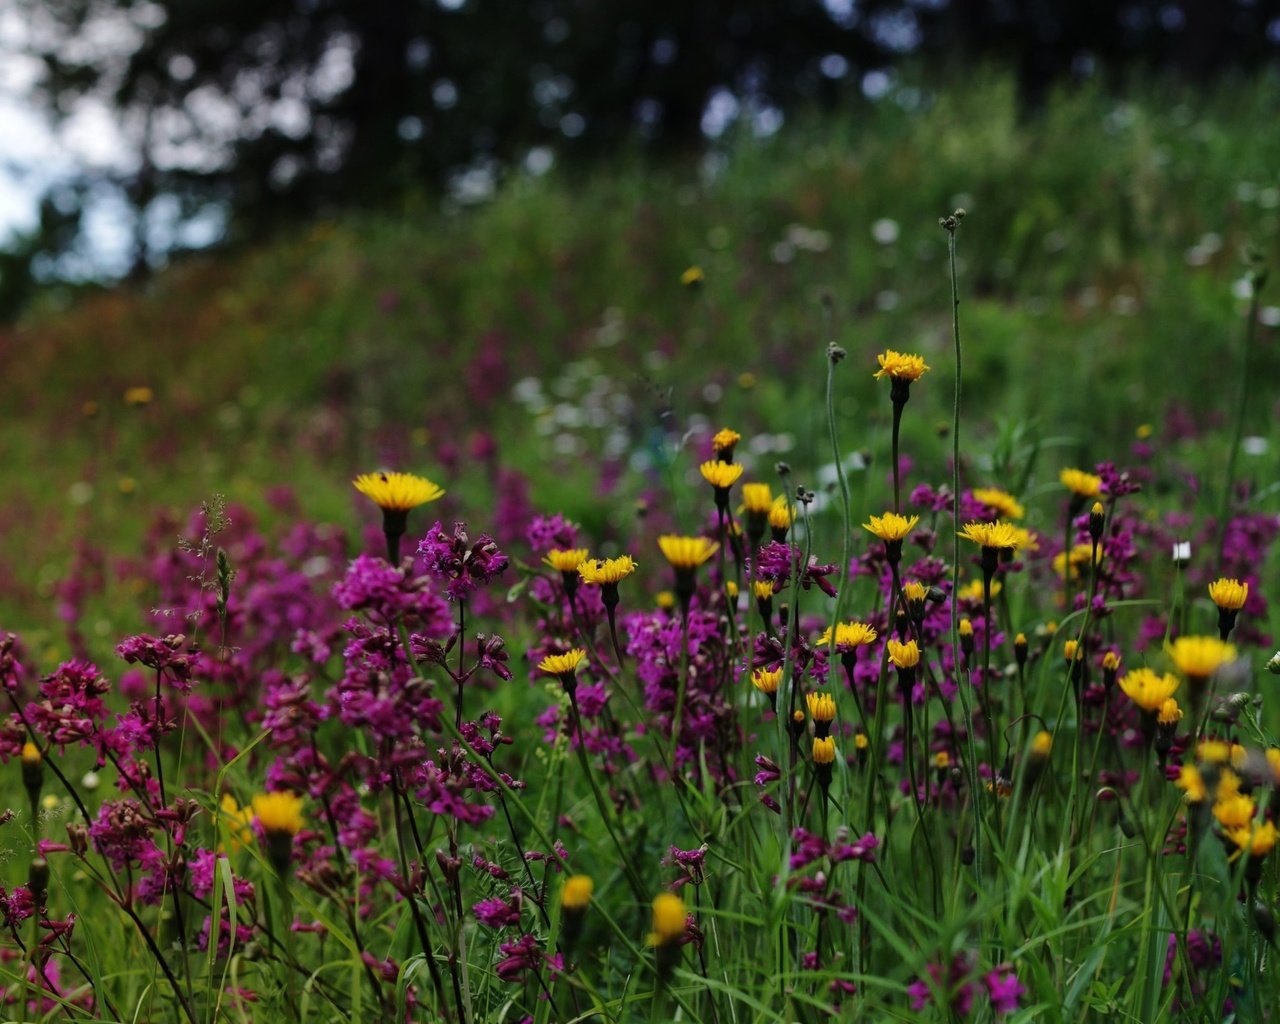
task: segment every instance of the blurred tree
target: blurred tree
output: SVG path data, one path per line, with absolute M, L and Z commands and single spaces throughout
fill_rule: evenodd
M 66 118 L 91 97 L 111 108 L 130 155 L 110 178 L 135 218 L 133 269 L 142 273 L 161 253 L 193 243 L 185 224 L 222 222 L 234 238 L 337 205 L 377 203 L 408 188 L 440 189 L 452 181 L 476 181 L 531 154 L 571 159 L 615 152 L 621 147 L 688 148 L 734 117 L 774 125 L 783 110 L 859 94 L 862 75 L 911 54 L 934 64 L 992 57 L 1017 66 L 1032 102 L 1062 75 L 1122 68 L 1132 61 L 1203 77 L 1228 66 L 1272 59 L 1280 45 L 1280 0 L 554 0 L 22 0 L 31 26 L 31 46 L 47 69 L 40 95 L 52 116 Z

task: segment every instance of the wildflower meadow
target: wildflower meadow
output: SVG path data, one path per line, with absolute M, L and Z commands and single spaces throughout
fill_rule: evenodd
M 482 431 L 464 452 L 440 434 L 357 464 L 332 432 L 339 514 L 315 517 L 289 488 L 297 463 L 282 449 L 256 509 L 219 494 L 188 495 L 186 516 L 153 518 L 124 551 L 92 544 L 134 497 L 137 481 L 117 469 L 130 424 L 166 399 L 136 382 L 107 428 L 97 407 L 79 410 L 115 493 L 83 502 L 65 573 L 49 586 L 60 625 L 0 632 L 4 871 L 0 981 L 5 1017 L 23 1021 L 308 1022 L 632 1022 L 1276 1020 L 1280 662 L 1272 634 L 1280 507 L 1266 427 L 1245 416 L 1275 399 L 1256 361 L 1275 335 L 1265 319 L 1266 261 L 1247 261 L 1215 377 L 1218 421 L 1200 432 L 1181 408 L 1126 406 L 1126 381 L 1076 375 L 1060 362 L 1024 365 L 1049 395 L 1073 387 L 1076 422 L 1000 422 L 998 360 L 966 319 L 981 264 L 964 256 L 985 215 L 952 205 L 911 228 L 928 234 L 935 345 L 866 335 L 830 294 L 815 295 L 788 356 L 796 397 L 759 406 L 762 367 L 717 366 L 666 391 L 643 380 L 647 406 L 621 404 L 606 383 L 578 380 L 559 470 L 506 461 L 520 440 Z M 677 399 L 715 377 L 734 381 L 739 400 L 692 416 Z M 512 374 L 505 395 L 533 418 L 549 407 L 538 380 Z M 696 303 L 708 272 L 691 261 L 665 287 Z M 486 349 L 473 352 L 474 394 L 508 369 Z M 134 617 L 127 635 L 96 626 Z M 519 474 L 543 475 L 534 495 Z

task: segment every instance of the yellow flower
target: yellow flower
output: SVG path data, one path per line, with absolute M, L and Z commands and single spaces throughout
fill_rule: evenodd
M 1022 519 L 1025 514 L 1025 508 L 1010 494 L 1000 489 L 994 488 L 975 488 L 971 492 L 973 498 L 980 503 L 996 510 L 998 516 L 1010 519 Z
M 869 516 L 869 522 L 863 524 L 863 528 L 874 534 L 879 539 L 886 542 L 901 542 L 919 521 L 919 515 L 914 515 L 908 518 L 893 512 L 887 512 L 882 516 Z
M 1097 498 L 1101 492 L 1102 481 L 1101 477 L 1075 468 L 1066 468 L 1061 471 L 1059 478 L 1064 487 L 1082 499 Z
M 1175 786 L 1184 792 L 1186 800 L 1191 803 L 1201 803 L 1207 798 L 1207 790 L 1202 777 L 1197 767 L 1189 764 L 1183 764 L 1180 769 L 1179 777 L 1175 782 Z
M 914 639 L 908 640 L 905 644 L 894 639 L 890 639 L 887 644 L 889 659 L 898 669 L 912 669 L 918 665 L 920 658 L 920 651 Z
M 761 668 L 753 671 L 751 677 L 752 684 L 764 694 L 775 694 L 779 687 L 783 674 L 781 669 L 771 671 Z
M 806 702 L 810 716 L 815 723 L 830 722 L 835 719 L 836 709 L 834 698 L 827 692 L 813 692 L 806 695 Z
M 741 435 L 737 432 L 728 428 L 723 428 L 716 433 L 712 439 L 712 445 L 713 449 L 716 453 L 727 452 L 731 452 L 736 445 L 741 439 Z
M 586 558 L 588 553 L 586 548 L 580 549 L 551 549 L 543 560 L 551 568 L 561 572 L 575 572 Z
M 684 902 L 678 895 L 670 892 L 662 892 L 652 902 L 652 930 L 648 938 L 648 945 L 653 946 L 664 946 L 676 942 L 684 936 L 686 928 L 687 912 Z
M 405 473 L 393 472 L 364 473 L 354 479 L 353 483 L 356 489 L 368 497 L 384 510 L 406 511 L 439 498 L 445 493 L 439 486 L 425 478 Z
M 661 609 L 666 610 L 670 610 L 674 608 L 676 603 L 676 598 L 674 593 L 668 590 L 665 590 L 655 593 L 655 603 Z
M 670 535 L 663 535 L 658 538 L 659 546 L 670 565 L 677 570 L 691 570 L 709 560 L 718 549 L 719 545 L 708 538 Z
M 1236 651 L 1233 645 L 1224 642 L 1215 637 L 1201 636 L 1178 637 L 1168 648 L 1168 653 L 1179 671 L 1192 680 L 1200 681 L 1208 679 L 1224 664 L 1234 661 L 1236 657 Z
M 220 803 L 220 818 L 227 823 L 228 845 L 231 850 L 236 850 L 252 842 L 253 835 L 251 826 L 255 816 L 249 808 L 241 808 L 235 798 L 229 793 L 223 793 Z
M 1130 670 L 1119 681 L 1122 691 L 1144 711 L 1153 713 L 1158 711 L 1166 699 L 1170 697 L 1179 685 L 1178 679 L 1170 674 L 1160 675 L 1147 667 Z
M 869 740 L 866 734 L 861 732 L 857 732 L 854 737 L 854 743 L 855 749 L 862 751 L 868 749 L 869 745 Z
M 711 460 L 701 464 L 699 468 L 701 474 L 705 480 L 718 490 L 726 490 L 733 485 L 743 473 L 744 467 L 739 463 L 728 463 L 718 460 Z
M 1104 656 L 1102 666 L 1104 670 L 1113 672 L 1118 671 L 1121 661 L 1120 655 L 1113 651 L 1108 651 Z
M 786 496 L 780 495 L 774 499 L 768 515 L 769 526 L 774 530 L 785 531 L 792 525 L 793 517 L 790 504 Z
M 1042 730 L 1033 737 L 1030 750 L 1032 756 L 1042 759 L 1047 759 L 1051 756 L 1053 742 L 1051 734 L 1048 731 Z
M 1230 578 L 1221 578 L 1209 585 L 1208 591 L 1212 601 L 1220 609 L 1230 611 L 1239 611 L 1247 600 L 1249 589 L 1249 583 Z
M 1094 552 L 1093 546 L 1089 543 L 1075 544 L 1069 552 L 1061 552 L 1054 556 L 1052 564 L 1055 572 L 1060 577 L 1064 576 L 1069 565 L 1072 580 L 1080 578 L 1083 567 L 1087 566 Z M 1096 565 L 1102 561 L 1103 550 L 1099 545 L 1096 556 Z
M 274 836 L 295 836 L 305 827 L 302 813 L 303 799 L 296 794 L 286 791 L 278 791 L 269 793 L 255 795 L 252 800 L 253 815 L 269 839 Z
M 1265 752 L 1265 757 L 1270 768 L 1273 774 L 1274 784 L 1280 787 L 1280 749 L 1274 748 L 1268 748 Z
M 936 752 L 932 759 L 933 768 L 940 770 L 944 770 L 950 766 L 950 756 L 948 752 L 944 751 Z
M 888 376 L 894 379 L 910 382 L 917 380 L 930 369 L 920 355 L 904 354 L 890 349 L 876 356 L 880 369 L 873 375 L 877 379 Z
M 1255 801 L 1250 796 L 1243 794 L 1236 794 L 1231 796 L 1224 797 L 1220 795 L 1213 808 L 1214 815 L 1223 828 L 1227 830 L 1248 826 L 1256 811 Z
M 577 568 L 580 577 L 585 584 L 615 584 L 634 572 L 637 566 L 629 554 L 605 560 L 591 559 L 582 562 Z
M 772 598 L 774 591 L 772 582 L 765 580 L 755 580 L 752 585 L 753 596 L 758 600 L 762 600 Z
M 692 287 L 700 285 L 705 281 L 705 274 L 703 270 L 700 266 L 694 265 L 685 269 L 682 273 L 680 277 L 681 284 L 686 287 Z
M 960 599 L 980 602 L 984 599 L 983 580 L 975 579 L 962 586 L 958 592 Z M 1002 582 L 994 579 L 991 584 L 991 598 L 996 598 L 1002 590 Z
M 581 648 L 575 648 L 563 654 L 548 655 L 541 660 L 537 667 L 542 672 L 549 675 L 562 676 L 574 673 L 586 656 L 586 651 Z
M 1243 852 L 1247 852 L 1251 856 L 1257 858 L 1265 857 L 1275 846 L 1280 834 L 1269 820 L 1260 825 L 1256 823 L 1228 829 L 1227 833 L 1232 842 Z
M 974 637 L 974 629 L 971 619 L 966 617 L 960 619 L 957 628 L 958 632 L 961 637 Z
M 836 649 L 843 652 L 872 643 L 877 637 L 877 633 L 874 628 L 866 624 L 858 622 L 839 623 L 834 627 Z M 817 646 L 822 647 L 830 644 L 832 639 L 832 628 L 828 627 L 817 641 Z
M 1171 697 L 1162 702 L 1158 712 L 1158 723 L 1163 726 L 1169 726 L 1174 725 L 1183 718 L 1183 714 L 1175 698 Z
M 573 875 L 566 879 L 561 891 L 561 906 L 568 911 L 581 911 L 586 909 L 591 899 L 594 887 L 593 880 L 587 875 Z
M 831 765 L 835 759 L 835 739 L 829 736 L 824 738 L 814 738 L 812 749 L 813 762 L 818 765 Z
M 123 397 L 126 404 L 132 406 L 141 406 L 149 404 L 153 401 L 154 395 L 153 390 L 147 386 L 132 386 L 125 390 Z
M 43 756 L 38 746 L 30 741 L 26 741 L 21 748 L 21 761 L 24 766 L 37 766 L 43 763 Z
M 904 596 L 909 603 L 919 604 L 924 601 L 928 593 L 928 588 L 921 583 L 913 580 L 904 584 L 903 589 Z
M 1135 431 L 1135 436 L 1139 439 L 1144 440 L 1149 438 L 1154 434 L 1154 429 L 1151 424 L 1143 423 L 1138 426 Z
M 1084 655 L 1083 647 L 1074 639 L 1069 639 L 1064 642 L 1063 649 L 1064 659 L 1069 662 L 1082 660 Z
M 773 498 L 770 486 L 765 483 L 752 482 L 743 484 L 742 489 L 743 506 L 746 512 L 757 515 L 767 516 L 770 511 L 773 502 Z
M 1231 746 L 1223 740 L 1205 739 L 1198 744 L 1196 751 L 1197 760 L 1202 763 L 1224 765 L 1230 761 Z
M 1007 522 L 983 523 L 970 521 L 960 533 L 961 537 L 979 544 L 984 548 L 1014 550 L 1020 545 L 1020 539 L 1016 527 Z
M 1220 768 L 1216 795 L 1218 799 L 1224 799 L 1240 794 L 1240 777 L 1229 768 Z

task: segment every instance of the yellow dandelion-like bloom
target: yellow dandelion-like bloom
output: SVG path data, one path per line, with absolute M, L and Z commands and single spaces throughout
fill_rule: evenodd
M 363 473 L 354 479 L 353 484 L 358 491 L 371 499 L 383 510 L 400 511 L 404 512 L 439 498 L 446 492 L 428 479 L 413 474 L 394 472 Z
M 21 761 L 24 766 L 38 766 L 42 764 L 43 760 L 43 756 L 38 746 L 32 742 L 28 741 L 23 744 L 21 751 Z
M 774 585 L 771 581 L 763 580 L 757 580 L 752 583 L 753 597 L 758 600 L 762 600 L 772 598 L 774 591 Z
M 780 495 L 775 498 L 768 515 L 769 526 L 774 530 L 784 531 L 790 528 L 793 522 L 793 515 L 791 505 L 785 496 Z
M 919 604 L 924 601 L 928 593 L 928 588 L 923 584 L 917 581 L 910 581 L 904 584 L 903 589 L 904 596 L 909 603 Z
M 1083 568 L 1087 566 L 1094 555 L 1094 547 L 1088 543 L 1074 545 L 1069 552 L 1061 552 L 1055 555 L 1052 563 L 1055 573 L 1060 577 L 1064 577 L 1069 567 L 1072 580 L 1080 578 Z M 1099 546 L 1096 552 L 1096 564 L 1100 564 L 1103 557 L 1103 548 Z
M 781 669 L 771 670 L 760 668 L 753 671 L 751 677 L 751 681 L 754 687 L 765 694 L 775 694 L 780 686 L 783 673 Z
M 251 843 L 253 838 L 252 825 L 255 813 L 249 808 L 241 808 L 235 798 L 229 793 L 223 793 L 220 802 L 220 817 L 227 824 L 228 846 L 232 851 L 239 849 Z
M 1122 691 L 1142 710 L 1151 713 L 1158 712 L 1165 700 L 1169 698 L 1179 686 L 1179 680 L 1171 674 L 1159 674 L 1146 667 L 1131 670 L 1118 680 Z
M 677 570 L 692 570 L 709 560 L 718 550 L 719 544 L 705 537 L 697 537 L 670 535 L 663 535 L 658 538 L 659 547 L 670 565 Z
M 737 432 L 728 428 L 723 428 L 716 433 L 712 439 L 712 444 L 713 450 L 717 453 L 727 451 L 731 451 L 741 439 L 741 435 Z
M 553 549 L 549 551 L 542 561 L 550 567 L 561 572 L 575 572 L 586 558 L 588 553 L 588 549 L 582 548 L 580 549 Z
M 692 265 L 684 270 L 681 274 L 680 279 L 681 284 L 686 287 L 690 287 L 701 285 L 705 280 L 705 272 L 700 266 Z
M 881 516 L 870 516 L 869 521 L 862 526 L 884 542 L 901 542 L 919 522 L 919 515 L 913 515 L 908 518 L 893 512 L 887 512 Z
M 1190 764 L 1185 764 L 1181 766 L 1178 779 L 1174 783 L 1176 787 L 1184 792 L 1185 798 L 1189 803 L 1202 803 L 1207 797 L 1207 788 L 1197 767 Z
M 656 604 L 660 609 L 669 611 L 675 607 L 676 603 L 676 596 L 671 590 L 663 590 L 656 593 L 654 599 Z
M 1097 498 L 1101 493 L 1102 481 L 1101 477 L 1075 468 L 1067 468 L 1060 472 L 1059 479 L 1063 486 L 1081 499 Z
M 815 723 L 830 722 L 836 717 L 836 705 L 831 694 L 824 692 L 814 692 L 806 695 L 806 702 L 810 716 Z
M 685 933 L 688 914 L 684 901 L 676 894 L 669 892 L 662 892 L 652 902 L 652 930 L 648 937 L 648 945 L 653 946 L 663 946 L 671 944 L 681 939 Z
M 872 643 L 877 637 L 877 632 L 872 626 L 859 622 L 837 623 L 834 629 L 836 649 L 843 652 Z M 822 647 L 830 644 L 832 640 L 832 627 L 827 627 L 817 642 L 817 646 Z
M 739 463 L 728 463 L 718 460 L 711 460 L 701 464 L 699 468 L 702 476 L 705 480 L 718 490 L 726 490 L 737 481 L 744 471 L 744 467 Z
M 812 751 L 813 762 L 817 765 L 829 765 L 834 762 L 836 752 L 834 738 L 828 736 L 821 738 L 814 737 Z
M 1082 660 L 1084 655 L 1084 651 L 1080 644 L 1074 639 L 1067 639 L 1063 645 L 1063 652 L 1065 660 L 1069 662 Z
M 880 369 L 874 374 L 875 380 L 886 376 L 900 381 L 914 382 L 930 369 L 921 356 L 913 354 L 904 354 L 890 349 L 876 356 Z
M 861 751 L 866 751 L 869 747 L 869 739 L 865 733 L 859 732 L 854 735 L 854 745 L 856 750 Z
M 1142 423 L 1135 430 L 1135 436 L 1139 439 L 1143 440 L 1148 439 L 1153 435 L 1154 429 L 1152 425 L 1148 423 Z
M 1229 768 L 1220 768 L 1218 783 L 1216 791 L 1217 797 L 1224 799 L 1240 794 L 1241 778 Z
M 548 655 L 541 660 L 537 666 L 540 671 L 548 675 L 562 676 L 574 673 L 586 656 L 586 650 L 578 647 L 562 654 Z
M 1220 796 L 1213 806 L 1213 814 L 1223 828 L 1227 830 L 1248 826 L 1256 812 L 1256 804 L 1250 796 L 1238 793 L 1227 797 Z
M 1118 670 L 1121 662 L 1121 658 L 1119 654 L 1113 651 L 1108 651 L 1104 656 L 1102 666 L 1104 670 L 1113 672 Z
M 1176 699 L 1171 697 L 1162 702 L 1158 712 L 1158 723 L 1163 726 L 1172 726 L 1182 719 L 1183 713 Z
M 945 751 L 939 751 L 933 755 L 932 762 L 933 767 L 938 770 L 944 770 L 949 767 L 951 759 L 949 753 Z
M 980 603 L 984 597 L 983 582 L 980 578 L 970 581 L 959 589 L 958 593 L 961 600 L 967 600 Z M 996 598 L 1002 590 L 1002 581 L 994 580 L 991 584 L 991 598 Z
M 1280 749 L 1274 748 L 1268 748 L 1265 752 L 1265 757 L 1268 764 L 1272 771 L 1275 784 L 1280 787 Z
M 993 523 L 969 522 L 959 533 L 961 538 L 975 542 L 984 548 L 1014 550 L 1018 548 L 1021 539 L 1016 528 L 1008 522 L 998 521 Z
M 594 585 L 615 584 L 633 573 L 638 566 L 629 554 L 613 558 L 604 560 L 590 559 L 584 561 L 576 568 L 583 583 Z
M 123 396 L 125 403 L 131 406 L 143 406 L 152 402 L 154 398 L 154 392 L 149 386 L 133 386 L 126 389 Z
M 1267 821 L 1260 825 L 1255 822 L 1252 826 L 1247 825 L 1228 829 L 1227 834 L 1230 839 L 1241 851 L 1255 858 L 1265 857 L 1275 846 L 1280 836 L 1273 822 Z
M 1188 678 L 1199 681 L 1209 679 L 1222 665 L 1236 660 L 1236 650 L 1234 646 L 1215 637 L 1203 636 L 1187 636 L 1178 638 L 1169 645 L 1168 653 L 1178 670 Z
M 295 836 L 305 826 L 302 813 L 303 801 L 298 795 L 287 791 L 277 791 L 269 793 L 255 795 L 252 800 L 253 815 L 267 836 Z
M 743 508 L 747 513 L 762 516 L 768 516 L 774 500 L 770 486 L 765 483 L 751 482 L 742 484 Z
M 1198 744 L 1196 750 L 1197 759 L 1200 763 L 1224 765 L 1228 764 L 1230 760 L 1231 748 L 1227 742 L 1215 739 L 1205 739 Z
M 1052 736 L 1048 731 L 1040 730 L 1033 738 L 1030 749 L 1031 755 L 1041 759 L 1048 759 L 1051 755 L 1053 743 Z
M 915 640 L 911 639 L 904 643 L 898 641 L 894 639 L 890 639 L 887 644 L 888 653 L 890 661 L 900 670 L 916 668 L 920 659 L 920 651 Z
M 1249 587 L 1248 583 L 1231 578 L 1220 578 L 1209 585 L 1208 591 L 1212 601 L 1219 609 L 1238 612 L 1244 605 L 1248 597 Z
M 1007 492 L 996 488 L 976 488 L 971 491 L 973 499 L 995 510 L 998 516 L 1008 519 L 1022 519 L 1025 514 L 1025 507 Z
M 593 893 L 594 885 L 593 880 L 588 875 L 573 875 L 566 879 L 561 891 L 561 904 L 564 909 L 570 911 L 582 911 L 586 909 L 590 902 Z
M 974 637 L 974 628 L 971 619 L 966 617 L 960 619 L 957 628 L 958 633 L 962 637 Z

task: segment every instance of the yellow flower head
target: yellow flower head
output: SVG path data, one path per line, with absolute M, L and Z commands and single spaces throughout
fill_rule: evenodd
M 830 722 L 835 719 L 836 709 L 835 703 L 831 694 L 824 692 L 813 692 L 806 695 L 806 702 L 810 716 L 814 722 Z
M 1047 731 L 1041 729 L 1033 738 L 1030 749 L 1031 755 L 1040 759 L 1047 759 L 1051 756 L 1053 742 L 1051 734 Z
M 758 600 L 763 600 L 771 598 L 774 593 L 774 586 L 772 582 L 767 580 L 755 580 L 752 584 L 752 596 Z
M 1183 713 L 1180 708 L 1176 699 L 1171 697 L 1162 702 L 1158 712 L 1158 723 L 1163 726 L 1172 726 L 1182 719 Z
M 969 522 L 959 534 L 963 538 L 974 542 L 985 548 L 1014 550 L 1020 546 L 1021 540 L 1017 528 L 1007 522 L 1000 521 L 993 523 Z
M 1233 843 L 1243 852 L 1247 852 L 1251 857 L 1258 858 L 1265 857 L 1274 847 L 1280 835 L 1272 822 L 1266 821 L 1259 825 L 1255 822 L 1252 826 L 1246 825 L 1228 829 L 1227 834 Z
M 775 530 L 786 530 L 790 528 L 793 522 L 793 515 L 789 501 L 785 496 L 779 495 L 774 500 L 768 514 L 768 521 L 771 528 Z
M 761 668 L 753 671 L 751 677 L 752 684 L 764 694 L 775 694 L 779 688 L 783 674 L 781 669 L 771 671 Z
M 685 269 L 682 273 L 680 277 L 681 284 L 686 287 L 692 287 L 703 284 L 706 275 L 700 266 L 694 265 Z
M 1083 499 L 1097 498 L 1101 492 L 1102 480 L 1099 476 L 1074 468 L 1065 468 L 1060 473 L 1060 482 L 1072 493 Z
M 879 539 L 886 542 L 902 541 L 917 524 L 920 516 L 914 515 L 908 518 L 893 512 L 887 512 L 881 516 L 869 516 L 869 522 L 863 524 L 863 528 L 874 534 Z
M 551 549 L 542 561 L 551 568 L 561 572 L 575 572 L 586 558 L 588 553 L 586 548 L 580 549 Z
M 971 492 L 973 498 L 980 503 L 994 509 L 999 517 L 1003 517 L 1007 519 L 1022 519 L 1025 514 L 1025 507 L 1008 493 L 1000 489 L 994 488 L 975 488 Z
M 1208 591 L 1212 601 L 1219 609 L 1238 612 L 1244 605 L 1248 597 L 1249 587 L 1248 583 L 1231 578 L 1220 578 L 1209 585 Z
M 1229 762 L 1231 748 L 1229 744 L 1224 741 L 1215 739 L 1204 739 L 1197 745 L 1196 752 L 1197 759 L 1200 763 L 1225 765 Z
M 141 406 L 149 404 L 153 401 L 154 395 L 153 390 L 147 386 L 133 386 L 126 389 L 123 396 L 126 404 L 132 406 Z
M 684 902 L 677 894 L 669 892 L 661 892 L 652 902 L 652 930 L 648 938 L 648 945 L 653 946 L 665 946 L 676 942 L 684 936 L 686 928 L 687 912 Z
M 1069 663 L 1075 661 L 1079 661 L 1083 659 L 1084 651 L 1080 644 L 1074 639 L 1067 639 L 1063 645 L 1063 652 L 1065 660 Z
M 1068 552 L 1061 552 L 1055 555 L 1052 563 L 1055 573 L 1061 577 L 1065 576 L 1069 568 L 1071 579 L 1079 579 L 1084 568 L 1088 566 L 1091 557 L 1095 557 L 1094 547 L 1089 543 L 1075 544 Z M 1096 564 L 1100 564 L 1103 557 L 1103 548 L 1099 546 L 1096 551 Z
M 629 554 L 605 560 L 591 559 L 582 562 L 577 568 L 580 577 L 585 584 L 616 584 L 634 572 L 637 566 Z
M 920 651 L 914 639 L 908 640 L 905 644 L 894 639 L 890 639 L 887 644 L 889 659 L 898 669 L 912 669 L 918 665 L 920 658 Z
M 1108 651 L 1104 656 L 1102 664 L 1103 669 L 1109 671 L 1118 671 L 1121 661 L 1120 655 L 1113 651 Z
M 746 512 L 751 514 L 767 516 L 772 506 L 773 498 L 770 486 L 765 483 L 752 482 L 743 484 L 742 489 L 743 506 Z
M 303 799 L 296 794 L 286 791 L 277 791 L 269 793 L 255 795 L 252 800 L 253 815 L 267 836 L 295 836 L 305 826 L 302 814 Z
M 960 619 L 957 628 L 958 632 L 961 637 L 974 637 L 974 628 L 971 619 L 966 617 Z
M 903 590 L 904 596 L 908 602 L 918 604 L 924 601 L 928 593 L 928 588 L 923 584 L 915 580 L 904 583 Z
M 717 459 L 702 463 L 699 468 L 704 479 L 716 489 L 726 489 L 732 486 L 742 474 L 744 469 L 741 463 L 726 463 Z
M 220 817 L 227 825 L 228 845 L 233 851 L 251 843 L 253 838 L 252 827 L 254 815 L 250 808 L 241 808 L 235 798 L 229 793 L 223 793 L 220 802 Z
M 866 734 L 862 732 L 857 732 L 854 736 L 854 743 L 855 749 L 862 751 L 868 749 L 869 745 L 869 740 Z
M 593 880 L 587 875 L 573 875 L 566 879 L 561 891 L 561 906 L 568 911 L 581 911 L 586 909 L 591 899 L 594 887 Z
M 42 753 L 37 745 L 27 740 L 23 745 L 21 749 L 21 761 L 24 766 L 33 766 L 40 765 L 43 760 Z
M 717 552 L 719 545 L 706 537 L 697 537 L 670 535 L 662 535 L 658 540 L 661 551 L 671 566 L 678 570 L 692 570 L 708 560 Z
M 817 738 L 813 739 L 812 754 L 813 762 L 818 765 L 830 765 L 835 761 L 835 739 L 829 736 L 824 738 Z
M 979 579 L 969 581 L 959 589 L 958 593 L 961 600 L 968 600 L 980 603 L 984 598 L 983 580 Z M 1002 589 L 1002 582 L 998 580 L 992 580 L 990 591 L 993 599 L 999 595 Z
M 1151 713 L 1158 712 L 1165 700 L 1171 696 L 1179 685 L 1179 680 L 1171 674 L 1161 675 L 1146 667 L 1131 670 L 1119 680 L 1120 687 L 1127 696 L 1144 711 Z
M 932 764 L 935 769 L 944 770 L 949 767 L 951 759 L 948 751 L 940 751 L 935 753 L 932 759 Z
M 354 479 L 353 484 L 358 491 L 371 499 L 383 510 L 406 511 L 439 498 L 445 493 L 441 488 L 426 478 L 399 472 L 363 473 Z
M 575 648 L 563 654 L 548 655 L 541 660 L 537 667 L 542 672 L 548 675 L 562 676 L 574 673 L 586 656 L 586 651 L 581 648 Z
M 888 376 L 896 380 L 911 382 L 917 380 L 930 369 L 919 355 L 901 353 L 890 349 L 878 355 L 877 358 L 880 368 L 873 376 L 877 379 Z
M 1273 775 L 1273 784 L 1280 787 L 1280 749 L 1274 748 L 1268 748 L 1264 755 Z
M 1225 797 L 1220 794 L 1213 808 L 1214 815 L 1223 828 L 1228 830 L 1248 826 L 1256 812 L 1256 806 L 1254 800 L 1250 796 L 1240 793 Z
M 663 590 L 655 593 L 655 603 L 661 609 L 669 611 L 675 607 L 676 603 L 676 596 L 671 590 Z
M 1175 782 L 1175 786 L 1183 791 L 1187 801 L 1191 803 L 1201 803 L 1207 798 L 1207 789 L 1196 765 L 1185 764 L 1180 767 L 1179 777 Z
M 723 428 L 716 433 L 712 439 L 712 444 L 713 450 L 717 453 L 727 451 L 731 451 L 741 439 L 741 435 L 737 432 L 728 428 Z
M 837 623 L 834 629 L 835 637 L 835 645 L 838 651 L 845 652 L 870 644 L 877 638 L 877 633 L 874 628 L 866 624 L 858 622 Z M 828 627 L 817 641 L 817 646 L 822 647 L 830 644 L 832 640 L 832 627 Z
M 1168 648 L 1170 657 L 1179 671 L 1190 679 L 1200 681 L 1208 679 L 1224 664 L 1235 661 L 1236 651 L 1233 645 L 1226 643 L 1215 637 L 1205 636 L 1187 636 L 1176 638 Z

